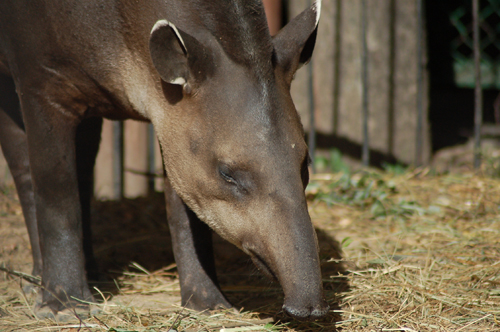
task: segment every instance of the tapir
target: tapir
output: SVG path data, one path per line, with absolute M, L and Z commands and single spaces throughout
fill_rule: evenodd
M 308 182 L 308 152 L 301 123 L 290 94 L 290 86 L 296 70 L 310 59 L 316 39 L 321 3 L 317 1 L 290 22 L 274 37 L 270 37 L 262 2 L 253 0 L 1 0 L 0 5 L 0 81 L 2 89 L 0 104 L 0 142 L 16 184 L 30 236 L 34 262 L 33 273 L 41 276 L 42 290 L 34 312 L 41 317 L 57 317 L 69 311 L 83 314 L 94 299 L 87 284 L 94 260 L 89 242 L 91 231 L 89 225 L 93 170 L 100 139 L 102 118 L 115 120 L 132 119 L 152 122 L 160 144 L 164 166 L 167 214 L 180 281 L 182 304 L 197 310 L 232 307 L 219 288 L 214 264 L 211 229 L 249 255 L 260 271 L 281 283 L 285 297 L 282 310 L 293 318 L 312 320 L 324 316 L 330 308 L 324 298 L 316 235 L 308 213 L 304 190 Z

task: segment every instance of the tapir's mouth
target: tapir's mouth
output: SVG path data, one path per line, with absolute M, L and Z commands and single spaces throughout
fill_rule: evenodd
M 251 258 L 253 262 L 261 272 L 263 272 L 266 276 L 275 281 L 278 281 L 278 278 L 266 262 L 256 253 L 253 250 L 249 249 L 248 251 L 250 254 Z

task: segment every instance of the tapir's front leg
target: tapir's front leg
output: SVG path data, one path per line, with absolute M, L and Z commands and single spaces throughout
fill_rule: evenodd
M 94 174 L 95 160 L 98 152 L 101 134 L 102 124 L 102 118 L 98 117 L 94 117 L 83 120 L 79 125 L 76 134 L 76 154 L 78 178 L 79 195 L 82 214 L 83 242 L 83 248 L 85 255 L 85 263 L 88 280 L 99 280 L 100 276 L 98 266 L 94 254 L 92 246 L 91 217 L 91 209 L 90 204 L 93 193 L 94 187 L 93 183 L 94 179 Z
M 216 275 L 213 253 L 212 242 L 212 236 L 210 228 L 204 223 L 198 219 L 196 215 L 185 205 L 176 193 L 171 187 L 167 178 L 165 180 L 165 194 L 167 206 L 167 216 L 172 239 L 175 260 L 176 262 L 180 280 L 182 304 L 190 308 L 197 310 L 201 310 L 222 308 L 231 308 L 230 304 L 221 292 Z
M 28 156 L 27 141 L 25 132 L 22 127 L 22 119 L 18 105 L 6 105 L 3 107 L 12 107 L 8 109 L 0 109 L 0 143 L 5 157 L 14 180 L 28 231 L 32 251 L 33 263 L 32 275 L 37 276 L 41 276 L 42 272 L 42 258 L 40 250 L 38 231 L 33 190 Z M 2 84 L 1 87 L 6 89 L 3 92 L 9 88 Z M 11 93 L 15 94 L 15 90 L 13 87 Z M 12 119 L 14 118 L 18 119 L 18 123 Z
M 78 188 L 75 143 L 76 130 L 80 120 L 79 116 L 85 108 L 75 109 L 79 105 L 68 100 L 60 103 L 54 96 L 38 91 L 25 91 L 21 96 L 21 103 L 26 130 L 31 171 L 34 190 L 41 250 L 43 262 L 42 283 L 43 288 L 41 305 L 36 312 L 41 316 L 50 316 L 69 308 L 88 307 L 77 300 L 93 300 L 87 284 L 82 243 L 82 218 Z

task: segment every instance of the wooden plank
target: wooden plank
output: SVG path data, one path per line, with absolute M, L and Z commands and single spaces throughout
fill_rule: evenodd
M 125 171 L 124 178 L 124 197 L 131 198 L 147 195 L 148 189 L 147 176 L 144 175 L 148 173 L 147 142 L 147 123 L 129 120 L 124 122 L 124 167 Z
M 483 124 L 481 127 L 481 136 L 487 136 L 500 137 L 500 125 L 496 124 Z
M 94 193 L 97 199 L 116 199 L 113 188 L 113 170 L 112 166 L 113 156 L 113 122 L 109 120 L 104 119 L 102 129 L 100 146 L 96 161 L 94 172 Z
M 269 27 L 270 33 L 272 36 L 276 35 L 281 28 L 282 22 L 282 5 L 281 0 L 263 0 L 264 8 L 265 6 L 266 15 Z

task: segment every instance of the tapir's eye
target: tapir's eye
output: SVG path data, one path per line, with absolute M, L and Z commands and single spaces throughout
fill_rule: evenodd
M 234 165 L 232 167 L 225 163 L 218 163 L 217 170 L 221 179 L 228 184 L 225 188 L 230 189 L 233 194 L 239 197 L 243 197 L 240 195 L 245 195 L 249 193 L 254 187 L 254 182 L 250 173 L 250 172 L 240 167 L 236 169 Z
M 227 165 L 221 165 L 219 168 L 219 173 L 220 175 L 226 182 L 231 183 L 236 185 L 237 183 L 237 182 L 231 174 L 231 171 Z
M 221 171 L 220 170 L 220 174 L 224 180 L 230 183 L 232 183 L 236 184 L 236 180 L 226 173 L 225 173 Z

